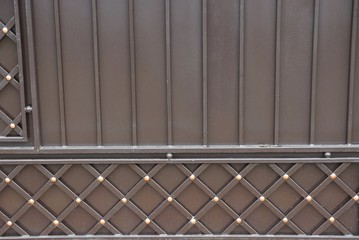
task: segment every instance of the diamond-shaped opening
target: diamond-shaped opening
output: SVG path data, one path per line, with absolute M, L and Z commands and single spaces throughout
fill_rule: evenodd
M 1 2 L 0 17 L 0 21 L 5 24 L 14 16 L 14 12 L 13 1 L 11 0 L 2 0 Z
M 28 165 L 23 169 L 22 170 L 14 179 L 18 185 L 31 195 L 33 195 L 49 180 L 33 166 L 32 165 Z
M 257 198 L 242 185 L 242 184 L 238 183 L 221 199 L 225 202 L 238 214 L 240 214 L 246 210 Z
M 309 193 L 314 190 L 317 186 L 327 178 L 327 175 L 320 169 L 314 164 L 304 164 L 299 170 L 294 173 L 291 177 L 294 181 L 308 193 Z
M 39 235 L 47 226 L 51 224 L 50 220 L 47 218 L 40 212 L 34 207 L 32 207 L 26 211 L 20 218 L 16 223 L 23 229 L 28 233 L 31 235 Z
M 163 188 L 169 193 L 172 193 L 175 189 L 179 187 L 186 178 L 186 176 L 174 165 L 166 165 L 154 176 L 154 180 Z
M 42 195 L 38 201 L 38 202 L 42 205 L 50 212 L 54 215 L 56 216 L 60 214 L 72 201 L 72 199 L 67 196 L 62 190 L 55 185 L 53 185 Z
M 276 234 L 281 235 L 297 235 L 296 232 L 291 229 L 288 225 L 284 225 Z
M 9 186 L 6 186 L 0 193 L 0 211 L 7 215 L 9 217 L 10 217 L 16 213 L 19 209 L 21 207 L 26 203 L 26 200 L 17 193 L 14 189 Z
M 203 164 L 183 164 L 189 171 L 193 172 L 201 166 Z
M 358 204 L 354 204 L 353 206 L 348 209 L 345 213 L 340 216 L 337 220 L 338 221 L 343 225 L 354 235 L 359 235 L 359 226 L 358 222 L 359 210 L 359 206 Z
M 88 232 L 97 222 L 89 213 L 80 206 L 77 206 L 76 208 L 72 210 L 70 214 L 63 220 L 63 223 L 76 234 L 79 235 L 84 235 L 88 233 Z
M 269 209 L 262 204 L 257 208 L 245 219 L 246 222 L 260 234 L 267 234 L 269 230 L 270 230 L 280 221 L 278 217 L 272 213 Z
M 232 164 L 227 164 L 229 165 L 235 170 L 239 173 L 240 172 L 249 164 L 235 163 L 230 163 Z
M 326 220 L 314 207 L 309 204 L 308 204 L 297 213 L 291 220 L 294 224 L 298 226 L 305 234 L 309 235 L 313 233 L 319 226 L 323 224 Z
M 184 206 L 193 216 L 211 200 L 205 193 L 194 184 L 192 183 L 176 198 L 178 202 Z
M 61 177 L 61 181 L 69 188 L 75 193 L 78 195 L 84 191 L 93 181 L 95 178 L 85 169 L 80 165 L 74 165 L 64 173 Z
M 110 219 L 110 223 L 118 229 L 121 233 L 126 234 L 130 234 L 142 221 L 132 210 L 125 206 L 124 206 Z
M 196 226 L 195 225 L 191 227 L 186 233 L 186 235 L 199 235 L 203 234 L 200 229 Z
M 138 207 L 147 215 L 149 215 L 164 199 L 161 195 L 157 193 L 157 191 L 147 184 L 145 184 L 131 199 L 132 202 Z
M 63 232 L 60 228 L 57 227 L 53 229 L 49 234 L 51 236 L 62 236 L 67 235 L 67 234 Z
M 86 197 L 85 202 L 87 203 L 101 215 L 103 216 L 114 206 L 118 203 L 119 199 L 109 190 L 101 184 L 97 186 L 97 188 Z
M 219 234 L 223 232 L 233 221 L 233 218 L 226 213 L 220 206 L 216 205 L 208 211 L 200 220 L 213 234 Z
M 246 229 L 239 225 L 229 234 L 240 234 L 244 235 L 245 234 L 249 234 L 249 233 Z
M 279 178 L 278 174 L 273 171 L 267 164 L 259 164 L 250 172 L 245 176 L 245 179 L 253 185 L 258 191 L 262 193 L 266 191 L 269 187 L 273 185 L 275 181 Z
M 111 165 L 107 164 L 91 164 L 92 167 L 100 173 L 102 173 Z
M 157 235 L 156 231 L 151 228 L 150 226 L 146 226 L 139 234 L 140 235 Z
M 350 200 L 350 196 L 346 195 L 348 194 L 342 190 L 335 182 L 332 182 L 315 197 L 316 201 L 330 213 L 333 214 L 338 210 L 347 202 Z
M 358 193 L 359 191 L 359 164 L 352 164 L 347 168 L 340 174 L 339 178 L 345 182 L 354 192 Z
M 160 228 L 161 228 L 168 234 L 176 234 L 188 221 L 174 206 L 170 205 L 168 205 L 154 220 L 156 224 L 158 224 Z
M 336 225 L 331 224 L 333 225 L 331 225 L 325 230 L 320 234 L 322 235 L 344 235 L 339 229 L 334 226 Z
M 63 165 L 57 164 L 46 164 L 42 166 L 44 167 L 50 172 L 53 174 L 56 174 L 61 168 L 62 166 L 63 168 Z
M 331 171 L 335 171 L 341 164 L 342 163 L 326 163 L 325 166 L 329 168 Z
M 294 166 L 294 164 L 288 163 L 277 163 L 276 165 L 282 170 L 285 172 L 286 172 Z
M 7 175 L 8 175 L 15 169 L 17 165 L 0 165 L 0 170 Z
M 0 52 L 1 66 L 6 70 L 9 72 L 11 70 L 18 64 L 17 53 L 17 48 L 16 43 L 13 42 L 10 38 L 5 36 L 5 37 L 0 40 L 1 41 L 0 48 Z
M 136 164 L 137 166 L 145 172 L 147 173 L 151 171 L 156 165 L 157 164 Z
M 96 235 L 112 235 L 112 232 L 110 231 L 105 227 L 101 227 L 95 234 Z
M 125 195 L 135 186 L 137 182 L 141 179 L 139 175 L 132 170 L 132 168 L 127 165 L 120 165 L 106 178 L 117 188 Z
M 9 82 L 0 92 L 0 107 L 3 112 L 11 119 L 13 120 L 21 111 L 20 95 L 18 90 Z
M 289 184 L 285 183 L 283 183 L 275 192 L 270 195 L 269 199 L 279 210 L 285 214 L 286 214 L 292 209 L 303 199 Z
M 201 173 L 198 178 L 209 188 L 214 192 L 217 193 L 225 187 L 233 178 L 233 176 L 220 165 L 218 164 L 212 164 Z
M 1 235 L 5 237 L 10 236 L 8 237 L 13 236 L 19 236 L 21 235 L 14 230 L 15 229 L 9 228 Z

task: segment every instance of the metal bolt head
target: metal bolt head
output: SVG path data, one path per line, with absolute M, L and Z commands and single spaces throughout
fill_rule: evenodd
M 283 223 L 288 223 L 288 218 L 285 217 L 282 219 Z
M 265 197 L 263 196 L 262 196 L 258 199 L 262 202 L 266 201 L 265 200 Z
M 9 125 L 11 129 L 13 129 L 17 126 L 13 123 L 12 123 Z
M 147 218 L 143 221 L 147 224 L 150 224 L 151 220 L 148 218 Z
M 236 180 L 240 181 L 242 178 L 243 177 L 239 174 L 235 177 L 236 179 Z
M 4 182 L 8 184 L 9 183 L 11 182 L 11 179 L 7 177 L 7 178 L 4 179 Z
M 102 219 L 98 222 L 102 225 L 106 224 L 105 223 L 105 220 L 103 219 Z
M 334 217 L 330 217 L 329 220 L 332 224 L 333 223 L 335 222 L 335 218 Z
M 173 154 L 171 153 L 167 153 L 166 157 L 169 159 L 172 159 L 173 158 Z
M 147 175 L 143 178 L 145 182 L 148 182 L 150 179 L 151 178 Z
M 358 201 L 359 200 L 359 196 L 357 195 L 356 194 L 353 198 L 354 201 Z
M 283 177 L 284 180 L 288 180 L 289 179 L 289 175 L 288 174 L 284 174 Z
M 3 27 L 2 30 L 3 33 L 6 34 L 8 33 L 8 28 L 7 27 Z
M 104 177 L 100 176 L 96 179 L 100 182 L 103 182 L 104 181 Z
M 57 181 L 56 177 L 51 177 L 50 180 L 53 184 L 54 183 Z
M 29 199 L 28 202 L 28 204 L 33 205 L 35 202 L 35 200 L 33 199 Z
M 170 195 L 167 199 L 168 202 L 172 202 L 173 200 L 173 199 Z
M 330 176 L 331 179 L 334 180 L 338 177 L 337 176 L 335 173 L 332 173 Z
M 237 218 L 236 221 L 238 224 L 241 224 L 242 221 L 241 218 Z
M 329 152 L 325 152 L 324 155 L 326 158 L 330 158 L 331 157 L 331 153 Z
M 193 218 L 189 221 L 193 224 L 196 224 L 196 220 L 197 219 Z
M 4 78 L 8 81 L 10 81 L 12 79 L 11 75 L 8 75 Z
M 189 178 L 191 181 L 195 180 L 195 175 L 192 174 Z
M 53 223 L 56 227 L 57 226 L 59 225 L 59 221 L 58 220 L 54 220 Z
M 11 221 L 7 221 L 6 224 L 8 227 L 11 227 L 13 223 Z
M 306 199 L 308 202 L 312 201 L 312 198 L 309 194 L 306 198 Z
M 219 199 L 216 195 L 213 199 L 214 202 L 218 202 L 219 200 Z
M 126 198 L 122 198 L 121 201 L 124 205 L 125 204 L 127 203 L 127 199 Z
M 80 199 L 79 197 L 75 199 L 75 202 L 78 204 L 80 204 L 82 200 L 81 201 L 81 197 Z

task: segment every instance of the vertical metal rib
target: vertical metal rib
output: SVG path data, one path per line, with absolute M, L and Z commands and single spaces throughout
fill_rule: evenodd
M 38 107 L 38 99 L 36 81 L 36 77 L 35 56 L 34 39 L 33 35 L 32 14 L 32 9 L 31 0 L 26 0 L 25 4 L 26 12 L 26 22 L 28 38 L 29 64 L 30 79 L 31 89 L 32 113 L 33 120 L 34 136 L 34 148 L 39 150 L 40 146 L 40 135 Z
M 61 142 L 64 147 L 67 143 L 66 138 L 66 133 L 65 112 L 64 91 L 63 75 L 62 58 L 61 32 L 60 27 L 59 1 L 60 0 L 55 0 L 54 2 L 55 24 L 55 31 L 56 45 L 57 67 L 58 78 L 59 98 L 60 118 L 61 138 Z
M 207 85 L 207 33 L 207 0 L 202 0 L 202 67 L 203 89 L 203 140 L 203 145 L 206 146 L 208 145 L 208 127 L 207 118 L 208 114 L 207 97 L 207 90 L 208 92 Z
M 318 44 L 318 37 L 319 15 L 319 8 L 320 0 L 315 0 L 314 5 L 314 21 L 313 38 L 313 42 L 312 63 L 311 84 L 311 91 L 310 122 L 310 144 L 314 144 L 315 138 L 315 131 L 316 99 L 316 93 L 317 71 L 317 66 Z
M 279 131 L 280 113 L 280 109 L 279 111 L 280 105 L 280 58 L 281 30 L 281 8 L 282 2 L 281 0 L 277 0 L 276 19 L 276 51 L 275 56 L 276 60 L 275 61 L 275 110 L 274 123 L 275 121 L 274 130 L 274 144 L 277 145 L 279 144 Z
M 130 52 L 130 56 L 131 88 L 131 100 L 132 122 L 132 143 L 133 145 L 137 145 L 137 123 L 136 102 L 136 84 L 135 63 L 135 57 L 134 26 L 134 0 L 129 0 L 129 30 Z
M 240 0 L 240 15 L 239 44 L 239 119 L 239 143 L 240 145 L 244 144 L 244 91 L 244 1 L 246 0 Z
M 353 113 L 354 91 L 355 66 L 356 60 L 356 49 L 357 29 L 358 7 L 358 0 L 354 0 L 353 5 L 352 21 L 351 40 L 350 64 L 349 86 L 348 87 L 348 99 L 347 132 L 347 143 L 350 144 L 352 143 L 352 137 Z
M 92 19 L 93 41 L 94 67 L 95 93 L 96 115 L 96 127 L 97 145 L 102 145 L 102 130 L 101 111 L 100 87 L 99 77 L 100 79 L 99 72 L 99 64 L 98 43 L 98 33 L 97 12 L 97 0 L 92 0 Z
M 166 40 L 166 84 L 167 90 L 166 88 L 167 94 L 167 139 L 168 145 L 172 145 L 172 130 L 173 132 L 172 125 L 172 109 L 171 80 L 171 41 L 170 36 L 171 38 L 170 29 L 170 2 L 171 1 L 167 0 L 165 2 L 165 8 Z

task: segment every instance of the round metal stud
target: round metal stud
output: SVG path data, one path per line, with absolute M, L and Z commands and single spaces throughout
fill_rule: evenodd
M 34 199 L 29 199 L 28 202 L 28 204 L 33 205 L 35 203 Z
M 78 204 L 80 204 L 82 200 L 80 198 L 76 198 L 75 202 Z
M 8 28 L 7 27 L 3 27 L 2 30 L 3 33 L 6 34 L 8 33 Z
M 283 177 L 284 180 L 288 180 L 289 179 L 289 175 L 288 174 L 284 174 Z
M 312 201 L 312 198 L 309 194 L 306 198 L 306 199 L 308 202 Z
M 7 183 L 7 184 L 11 182 L 11 179 L 7 177 L 7 178 L 4 179 L 5 183 Z
M 332 224 L 333 223 L 335 222 L 335 218 L 334 217 L 330 217 L 329 220 Z
M 13 223 L 11 221 L 7 221 L 6 224 L 8 227 L 11 227 Z
M 173 200 L 173 199 L 170 195 L 167 199 L 168 202 L 172 202 Z
M 13 78 L 9 75 L 8 75 L 4 78 L 8 81 L 9 81 Z
M 216 195 L 213 199 L 214 202 L 218 202 L 219 200 L 219 199 Z
M 330 176 L 331 179 L 334 180 L 338 177 L 337 176 L 335 173 L 332 173 Z
M 100 176 L 96 179 L 100 182 L 103 182 L 104 181 L 104 177 Z
M 235 177 L 236 179 L 236 180 L 240 181 L 242 178 L 243 177 L 239 174 Z
M 17 126 L 13 123 L 12 123 L 9 125 L 11 129 L 13 129 Z
M 102 225 L 106 224 L 105 223 L 105 220 L 103 219 L 102 219 L 98 222 Z
M 125 204 L 127 203 L 127 199 L 126 198 L 122 198 L 121 201 L 124 205 Z
M 196 220 L 197 219 L 193 218 L 189 221 L 193 224 L 196 224 Z
M 192 174 L 189 178 L 191 181 L 195 180 L 195 175 Z
M 56 177 L 51 177 L 50 180 L 53 184 L 54 183 L 57 181 Z
M 57 226 L 59 225 L 59 221 L 58 220 L 54 220 L 53 223 L 56 227 Z
M 325 152 L 324 155 L 326 158 L 330 158 L 331 157 L 331 153 L 329 152 Z
M 282 219 L 283 223 L 288 223 L 288 218 L 285 217 Z
M 145 182 L 148 182 L 150 179 L 151 178 L 147 175 L 143 178 Z
M 237 218 L 236 221 L 238 224 L 241 224 L 242 221 L 241 218 Z
M 167 153 L 166 157 L 169 159 L 172 159 L 173 158 L 173 154 L 171 153 Z
M 357 195 L 356 194 L 353 198 L 354 201 L 358 201 L 359 200 L 359 196 Z
M 147 218 L 143 221 L 147 224 L 150 224 L 151 220 L 148 218 Z
M 263 196 L 262 196 L 258 199 L 262 202 L 266 201 L 265 200 L 265 197 Z

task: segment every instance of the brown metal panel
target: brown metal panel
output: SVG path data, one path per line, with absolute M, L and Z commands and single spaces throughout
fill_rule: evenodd
M 251 0 L 244 3 L 245 11 L 245 16 L 244 23 L 245 27 L 244 32 L 245 59 L 244 66 L 244 140 L 245 144 L 272 144 L 274 135 L 273 131 L 274 121 L 274 89 L 275 67 L 275 45 L 276 1 L 271 1 Z
M 313 24 L 314 6 L 314 1 L 310 0 L 296 0 L 292 1 L 282 1 L 282 29 L 281 40 L 280 93 L 280 118 L 279 123 L 280 129 L 279 142 L 282 144 L 305 144 L 309 143 L 310 119 L 310 99 L 311 85 L 312 53 Z
M 136 110 L 137 112 L 138 144 L 141 145 L 166 144 L 167 140 L 166 95 L 165 46 L 165 4 L 164 0 L 156 0 L 150 1 L 142 0 L 134 1 L 134 16 L 135 54 L 136 84 L 136 93 L 137 101 Z
M 358 35 L 359 31 L 359 24 L 357 21 L 356 26 L 356 36 L 355 34 L 356 39 L 355 44 L 356 42 L 356 46 L 354 54 L 354 68 L 353 89 L 353 97 L 352 102 L 353 100 L 352 125 L 352 142 L 358 144 L 359 142 L 359 70 L 358 72 L 359 66 L 359 39 Z
M 171 0 L 171 62 L 172 80 L 173 140 L 174 144 L 202 144 L 202 56 L 201 11 L 201 0 Z
M 239 1 L 233 0 L 223 2 L 210 0 L 208 4 L 208 138 L 209 144 L 238 144 L 238 115 L 239 110 L 238 99 L 238 81 L 239 77 L 238 73 L 239 59 Z
M 60 7 L 61 40 L 62 46 L 63 75 L 64 87 L 65 109 L 66 129 L 67 145 L 92 145 L 96 144 L 96 124 L 95 93 L 93 48 L 92 21 L 91 2 L 87 0 L 74 1 L 68 0 L 60 0 Z
M 347 100 L 349 76 L 350 40 L 352 13 L 352 5 L 353 1 L 345 0 L 341 1 L 329 0 L 320 2 L 319 25 L 317 86 L 316 99 L 317 104 L 315 128 L 316 130 L 316 143 L 346 143 L 347 111 Z
M 128 12 L 128 0 L 110 0 L 108 1 L 97 1 L 98 15 L 99 60 L 100 78 L 102 121 L 103 145 L 131 145 L 132 134 L 131 127 L 131 96 L 130 73 L 129 29 Z

